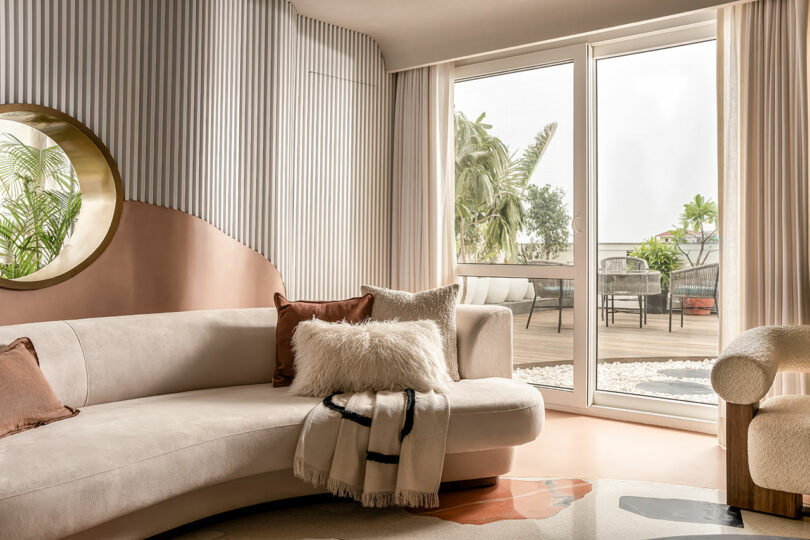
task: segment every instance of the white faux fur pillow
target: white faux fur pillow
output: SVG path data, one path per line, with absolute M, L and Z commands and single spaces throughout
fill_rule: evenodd
M 428 320 L 401 322 L 331 323 L 315 319 L 298 324 L 292 339 L 296 375 L 290 388 L 291 395 L 326 396 L 335 392 L 400 391 L 410 388 L 419 392 L 433 391 L 446 394 L 452 381 L 447 371 L 443 352 L 441 335 L 435 323 Z

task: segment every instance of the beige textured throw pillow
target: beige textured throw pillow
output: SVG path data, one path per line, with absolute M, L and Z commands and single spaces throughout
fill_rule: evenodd
M 334 323 L 313 319 L 298 324 L 292 339 L 296 375 L 290 387 L 290 394 L 322 397 L 338 392 L 389 391 L 402 391 L 410 388 L 418 392 L 446 393 L 452 381 L 446 371 L 441 346 L 441 337 L 435 323 L 429 320 L 406 322 L 370 322 L 355 324 L 343 322 Z
M 449 374 L 454 381 L 460 380 L 457 357 L 456 312 L 456 299 L 459 289 L 458 283 L 447 286 L 416 293 L 405 292 L 365 285 L 361 287 L 363 295 L 369 293 L 374 294 L 374 302 L 371 316 L 373 320 L 382 321 L 400 320 L 399 321 L 431 320 L 436 323 L 442 336 L 444 355 Z

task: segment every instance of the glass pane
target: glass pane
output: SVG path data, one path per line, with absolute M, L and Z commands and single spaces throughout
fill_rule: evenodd
M 554 278 L 503 278 L 463 276 L 460 278 L 462 303 L 500 305 L 510 308 L 513 313 L 513 346 L 514 378 L 534 384 L 565 389 L 573 389 L 573 280 Z
M 718 275 L 715 41 L 711 41 L 605 59 L 597 60 L 598 230 L 598 299 L 599 311 L 597 389 L 704 403 L 718 403 L 708 378 L 718 352 L 718 315 L 715 301 Z M 672 293 L 673 301 L 670 309 L 668 292 Z
M 456 241 L 458 262 L 523 264 L 535 260 L 573 263 L 571 219 L 573 212 L 573 63 L 567 63 L 459 82 L 455 84 Z

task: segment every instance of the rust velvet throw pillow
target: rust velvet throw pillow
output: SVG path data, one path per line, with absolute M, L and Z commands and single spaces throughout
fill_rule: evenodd
M 61 404 L 40 369 L 37 355 L 33 345 L 29 338 L 21 338 L 0 349 L 0 438 L 16 433 L 77 415 L 79 410 Z
M 273 378 L 273 387 L 280 387 L 289 386 L 295 377 L 294 354 L 292 350 L 292 337 L 297 325 L 301 322 L 315 318 L 327 322 L 336 322 L 345 321 L 349 323 L 358 323 L 370 317 L 374 300 L 373 294 L 339 301 L 300 301 L 290 302 L 281 293 L 275 293 L 274 300 L 278 315 L 278 320 L 276 330 L 276 366 Z

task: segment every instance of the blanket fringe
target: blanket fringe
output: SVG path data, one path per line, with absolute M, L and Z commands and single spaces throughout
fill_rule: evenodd
M 305 462 L 304 460 L 297 456 L 294 459 L 294 465 L 293 470 L 295 476 L 311 486 L 316 487 L 321 487 L 327 484 L 329 477 L 329 473 L 318 469 Z
M 296 456 L 294 460 L 293 472 L 295 476 L 311 486 L 318 488 L 326 486 L 327 491 L 337 496 L 341 497 L 350 498 L 362 502 L 364 496 L 362 488 L 359 488 L 343 481 L 330 478 L 328 472 L 320 470 L 307 463 L 302 459 Z M 390 493 L 391 501 L 390 506 L 393 502 L 393 493 Z
M 350 498 L 356 501 L 361 501 L 363 493 L 362 487 L 354 486 L 343 481 L 332 478 L 329 478 L 326 485 L 329 492 L 340 497 Z
M 395 493 L 391 492 L 363 492 L 361 503 L 363 507 L 380 508 L 390 507 L 395 505 Z
M 437 492 L 422 492 L 410 490 L 398 490 L 395 495 L 395 504 L 399 506 L 405 506 L 415 508 L 435 508 L 439 506 L 439 497 Z

